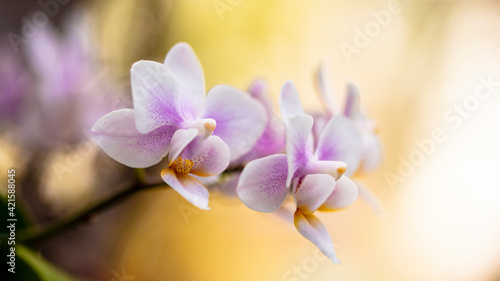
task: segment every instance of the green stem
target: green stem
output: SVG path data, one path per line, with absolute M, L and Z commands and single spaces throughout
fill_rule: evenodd
M 133 194 L 140 191 L 161 187 L 166 187 L 166 184 L 146 184 L 141 182 L 137 182 L 133 184 L 127 184 L 128 187 L 122 188 L 118 191 L 103 198 L 84 209 L 66 217 L 56 221 L 28 228 L 20 232 L 18 236 L 18 241 L 25 244 L 30 245 L 34 243 L 45 239 L 51 236 L 59 233 L 77 224 L 88 220 L 95 214 L 111 207 L 123 201 L 128 198 Z

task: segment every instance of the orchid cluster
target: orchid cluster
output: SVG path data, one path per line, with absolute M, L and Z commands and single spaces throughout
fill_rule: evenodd
M 373 125 L 359 110 L 359 94 L 352 84 L 348 88 L 346 105 L 343 112 L 339 113 L 332 99 L 332 94 L 326 81 L 325 69 L 321 68 L 317 77 L 318 88 L 326 106 L 324 113 L 311 115 L 305 113 L 293 82 L 286 81 L 281 89 L 279 106 L 282 118 L 274 114 L 272 104 L 268 96 L 266 84 L 258 79 L 249 88 L 248 93 L 226 85 L 215 86 L 206 93 L 204 75 L 201 65 L 192 48 L 187 43 L 178 43 L 168 53 L 163 63 L 148 61 L 138 61 L 131 67 L 131 80 L 134 109 L 120 109 L 103 116 L 90 131 L 94 140 L 110 157 L 127 166 L 138 168 L 145 168 L 158 164 L 162 165 L 162 180 L 199 209 L 209 209 L 209 192 L 203 183 L 227 170 L 240 172 L 238 181 L 232 188 L 246 206 L 260 212 L 272 212 L 280 209 L 288 197 L 293 197 L 295 204 L 294 222 L 299 233 L 312 242 L 335 263 L 339 263 L 328 231 L 315 215 L 314 211 L 333 211 L 342 209 L 350 205 L 362 194 L 370 194 L 362 184 L 351 179 L 357 172 L 374 170 L 381 161 L 382 150 Z

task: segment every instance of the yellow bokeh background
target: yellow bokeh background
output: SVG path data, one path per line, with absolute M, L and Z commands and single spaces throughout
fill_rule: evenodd
M 466 117 L 458 128 L 452 128 L 442 115 L 473 93 L 481 77 L 500 77 L 500 4 L 494 1 L 421 1 L 357 0 L 353 1 L 243 0 L 199 0 L 165 1 L 110 0 L 94 2 L 90 7 L 90 14 L 103 62 L 118 77 L 127 80 L 131 63 L 141 59 L 162 61 L 170 47 L 181 41 L 188 42 L 198 55 L 204 70 L 208 89 L 218 84 L 228 84 L 244 90 L 255 77 L 262 77 L 269 82 L 273 101 L 277 104 L 280 87 L 288 78 L 293 80 L 307 109 L 320 111 L 321 105 L 315 94 L 313 75 L 320 63 L 330 64 L 330 79 L 338 101 L 342 101 L 346 82 L 355 82 L 361 89 L 361 106 L 377 123 L 385 151 L 384 163 L 376 172 L 358 177 L 380 198 L 387 213 L 382 217 L 376 216 L 366 203 L 359 200 L 346 210 L 318 215 L 329 229 L 342 265 L 336 266 L 318 254 L 314 245 L 299 235 L 291 223 L 276 214 L 256 213 L 235 200 L 212 193 L 209 212 L 196 210 L 172 190 L 141 194 L 124 216 L 110 263 L 116 268 L 123 268 L 137 280 L 409 280 L 498 280 L 500 276 L 500 187 L 496 177 L 499 157 L 500 91 L 495 92 Z M 435 150 L 407 176 L 394 184 L 387 180 L 387 174 L 398 174 L 402 162 L 419 149 L 415 142 L 430 138 L 437 128 L 446 131 L 446 141 L 435 145 Z M 387 10 L 388 5 L 400 5 L 400 13 L 392 13 L 388 23 L 369 39 L 369 43 L 347 57 L 341 47 L 344 43 L 355 46 L 356 28 L 364 30 L 381 10 Z M 214 5 L 227 9 L 218 12 Z

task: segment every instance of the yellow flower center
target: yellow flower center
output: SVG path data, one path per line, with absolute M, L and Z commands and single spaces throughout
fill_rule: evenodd
M 170 168 L 174 169 L 177 173 L 182 174 L 188 174 L 193 166 L 194 164 L 191 160 L 183 159 L 180 157 L 178 157 L 170 166 Z

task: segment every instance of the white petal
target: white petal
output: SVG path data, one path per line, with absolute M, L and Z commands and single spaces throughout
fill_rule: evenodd
M 303 213 L 311 213 L 317 210 L 325 201 L 330 195 L 333 191 L 335 187 L 335 179 L 329 175 L 321 174 L 314 174 L 310 175 L 307 175 L 300 184 L 295 191 L 295 196 L 297 203 L 297 208 L 301 209 Z
M 319 209 L 319 210 L 324 211 L 332 211 L 341 209 L 347 207 L 353 203 L 357 199 L 358 195 L 358 188 L 356 184 L 352 180 L 346 176 L 342 176 L 341 178 L 336 181 L 336 186 L 334 190 Z
M 349 118 L 354 119 L 358 116 L 359 112 L 360 97 L 358 89 L 354 84 L 348 83 L 347 88 L 346 99 L 344 109 L 344 116 L 345 116 Z
M 347 163 L 347 171 L 344 173 L 348 176 L 352 175 L 358 168 L 361 161 L 362 151 L 362 137 L 354 122 L 351 120 L 341 116 L 335 116 L 326 125 L 319 139 L 317 148 L 315 152 L 316 157 L 320 160 L 337 161 L 341 161 Z
M 357 180 L 354 180 L 354 181 L 358 188 L 359 194 L 359 198 L 360 198 L 368 204 L 377 215 L 382 216 L 386 213 L 381 202 L 373 192 L 361 182 Z
M 151 166 L 160 162 L 167 152 L 168 146 L 176 128 L 171 126 L 163 126 L 145 134 L 138 132 L 135 126 L 134 113 L 134 109 L 120 109 L 112 112 L 99 119 L 91 130 L 91 134 L 95 142 L 111 157 L 124 165 L 136 168 L 142 168 Z
M 316 87 L 322 101 L 322 104 L 328 116 L 331 116 L 337 112 L 337 107 L 335 102 L 334 95 L 333 91 L 329 82 L 330 72 L 329 74 L 329 69 L 326 63 L 322 63 L 318 69 L 315 76 L 316 80 Z
M 365 172 L 370 172 L 374 170 L 379 167 L 382 161 L 383 157 L 383 151 L 381 143 L 379 138 L 374 134 L 368 133 L 363 136 L 363 152 L 361 161 L 360 166 L 360 171 Z
M 284 118 L 288 118 L 290 116 L 298 114 L 304 113 L 304 111 L 297 91 L 292 81 L 288 79 L 284 84 L 281 89 L 279 103 L 281 113 Z
M 146 133 L 164 125 L 179 125 L 183 123 L 183 119 L 179 107 L 179 84 L 173 73 L 163 64 L 151 61 L 140 61 L 133 64 L 131 71 L 131 80 L 134 108 L 136 116 L 136 125 L 139 132 Z
M 161 173 L 162 179 L 171 187 L 175 190 L 182 196 L 191 203 L 201 209 L 205 210 L 209 210 L 208 204 L 209 200 L 209 194 L 207 189 L 197 180 L 189 175 L 175 173 L 172 169 L 163 169 Z
M 176 77 L 179 83 L 179 104 L 181 111 L 185 118 L 196 119 L 202 112 L 205 99 L 205 79 L 201 64 L 193 50 L 187 43 L 178 43 L 170 49 L 165 59 L 164 63 L 167 67 Z
M 252 161 L 246 165 L 242 172 L 237 188 L 237 193 L 241 200 L 247 207 L 260 212 L 272 212 L 279 208 L 285 200 L 289 190 L 286 184 L 287 166 L 287 157 L 283 154 L 275 154 L 267 157 Z
M 172 140 L 171 138 L 170 146 L 168 150 L 168 164 L 170 165 L 180 156 L 182 152 L 194 139 L 198 134 L 198 129 L 178 129 L 173 135 Z
M 313 123 L 312 117 L 306 114 L 299 114 L 287 118 L 286 123 L 287 128 L 286 137 L 286 146 L 288 158 L 288 165 L 287 186 L 291 184 L 292 179 L 300 168 L 307 167 L 312 154 L 312 149 L 313 143 L 311 131 Z
M 205 111 L 203 114 L 204 118 L 213 118 L 216 122 L 216 127 L 213 134 L 220 137 L 228 146 L 230 150 L 231 161 L 235 160 L 250 151 L 262 134 L 265 128 L 267 122 L 267 118 L 265 108 L 256 100 L 246 93 L 230 86 L 222 85 L 218 85 L 211 89 L 207 96 Z
M 314 215 L 310 214 L 305 214 L 298 210 L 294 213 L 294 223 L 296 228 L 302 236 L 309 240 L 313 243 L 335 264 L 340 264 L 340 262 L 336 256 L 333 243 L 327 229 Z
M 193 153 L 189 146 L 184 152 L 182 156 L 184 158 L 193 161 L 193 166 L 191 169 L 191 173 L 203 177 L 215 176 L 223 172 L 229 164 L 229 160 L 230 154 L 229 149 L 225 142 L 219 136 L 211 136 L 204 140 L 201 138 L 201 143 L 198 148 L 193 151 Z

